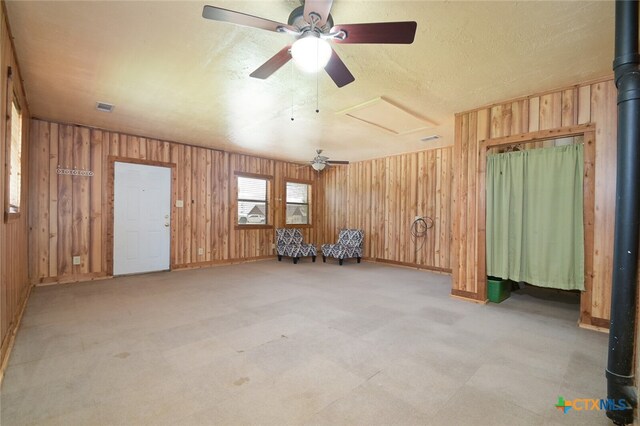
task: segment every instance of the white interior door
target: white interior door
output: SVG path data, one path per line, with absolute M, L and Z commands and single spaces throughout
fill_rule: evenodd
M 171 199 L 171 168 L 127 163 L 115 162 L 114 197 L 114 257 L 113 274 L 118 275 L 165 270 L 170 269 L 170 222 Z

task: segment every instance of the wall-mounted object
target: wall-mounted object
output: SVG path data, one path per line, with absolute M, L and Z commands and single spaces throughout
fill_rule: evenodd
M 56 173 L 59 175 L 68 175 L 75 176 L 90 177 L 94 176 L 94 172 L 89 170 L 70 169 L 66 168 L 61 168 L 59 165 L 57 169 L 56 168 Z

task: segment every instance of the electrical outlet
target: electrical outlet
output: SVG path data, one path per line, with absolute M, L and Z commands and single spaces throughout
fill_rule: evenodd
M 198 248 L 198 255 L 204 255 L 204 249 L 202 248 Z
M 176 200 L 176 207 L 179 208 L 183 208 L 184 206 L 184 201 L 182 200 Z
M 81 257 L 79 256 L 73 256 L 72 259 L 72 264 L 75 265 L 80 265 L 81 263 Z
M 273 249 L 275 249 L 275 244 L 272 244 L 271 247 Z

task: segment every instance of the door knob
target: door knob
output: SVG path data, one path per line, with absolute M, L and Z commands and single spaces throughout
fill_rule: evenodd
M 164 225 L 165 227 L 169 227 L 171 225 L 169 223 L 165 223 Z

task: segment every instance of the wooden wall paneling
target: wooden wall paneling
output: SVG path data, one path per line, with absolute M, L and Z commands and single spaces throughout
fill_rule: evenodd
M 561 112 L 560 127 L 566 127 L 575 125 L 577 121 L 577 90 L 573 89 L 568 89 L 561 92 Z
M 373 191 L 372 187 L 373 185 L 373 177 L 372 175 L 374 166 L 373 162 L 367 162 L 364 166 L 364 174 L 363 178 L 364 192 L 364 204 L 361 211 L 367 212 L 368 213 L 363 215 L 364 223 L 364 230 L 367 236 L 367 242 L 365 248 L 366 257 L 371 258 L 375 258 L 375 251 L 374 247 L 376 235 L 375 236 L 375 231 L 372 225 L 372 219 L 375 213 L 372 211 L 374 206 L 372 203 Z
M 427 195 L 425 215 L 433 220 L 435 227 L 436 219 L 437 183 L 440 180 L 437 174 L 437 159 L 436 157 L 440 150 L 432 150 L 424 152 L 426 163 L 426 193 Z M 426 231 L 426 236 L 418 243 L 425 245 L 422 250 L 425 255 L 422 265 L 438 266 L 436 262 L 436 250 L 435 233 L 431 230 Z
M 398 243 L 398 248 L 396 252 L 398 255 L 395 259 L 401 262 L 405 262 L 406 244 L 407 234 L 404 230 L 406 229 L 407 209 L 407 200 L 410 195 L 402 186 L 402 182 L 406 182 L 407 160 L 407 156 L 404 155 L 400 156 L 396 156 L 398 171 L 399 178 L 396 181 L 396 199 L 399 203 L 400 207 L 399 212 L 398 219 L 395 225 L 395 230 L 394 235 Z
M 183 241 L 184 243 L 183 232 L 184 204 L 184 171 L 183 167 L 177 166 L 175 173 L 174 180 L 172 183 L 176 197 L 173 203 L 175 207 L 179 200 L 183 202 L 183 208 L 174 207 L 175 212 L 172 216 L 171 238 L 174 243 L 171 257 L 172 261 L 172 266 L 184 264 L 183 253 Z M 175 144 L 171 146 L 170 162 L 179 165 L 183 165 L 182 158 L 183 146 Z M 146 141 L 145 143 L 145 160 L 146 158 Z
M 469 261 L 467 265 L 467 288 L 474 292 L 478 292 L 477 283 L 477 249 L 478 251 L 476 228 L 477 230 L 477 215 L 478 217 L 477 204 L 476 180 L 477 168 L 479 159 L 477 155 L 478 147 L 478 114 L 477 112 L 469 116 L 469 147 L 468 154 L 469 158 L 467 171 L 468 175 L 467 186 L 468 195 L 467 234 L 467 240 L 471 242 L 468 247 L 468 252 L 467 254 Z M 505 134 L 509 132 L 511 128 L 511 106 L 508 104 L 508 108 L 504 108 L 502 116 L 503 120 L 501 134 Z
M 425 152 L 421 152 L 417 154 L 417 174 L 411 176 L 416 176 L 415 180 L 417 185 L 416 192 L 416 209 L 415 216 L 427 216 L 427 206 L 426 206 L 428 197 L 427 178 L 427 169 L 428 165 L 426 159 L 427 156 Z M 417 264 L 426 264 L 425 255 L 425 248 L 420 246 L 421 241 L 415 241 L 414 245 L 415 245 L 414 249 L 415 255 L 414 262 Z
M 577 112 L 578 116 L 577 120 L 577 124 L 585 124 L 591 122 L 591 85 L 585 85 L 578 88 L 578 105 Z
M 534 132 L 540 130 L 540 97 L 533 97 L 529 99 L 529 106 L 528 115 L 529 113 L 528 122 L 528 132 Z
M 193 203 L 191 190 L 192 186 L 192 147 L 188 146 L 184 146 L 184 179 L 183 183 L 184 187 L 184 205 L 183 209 L 184 219 L 183 225 L 184 233 L 184 263 L 187 264 L 195 262 L 195 260 L 192 256 L 192 219 L 192 213 Z
M 49 195 L 48 174 L 50 145 L 49 140 L 50 134 L 48 125 L 40 125 L 38 128 L 39 138 L 42 142 L 37 147 L 32 150 L 34 156 L 33 161 L 36 165 L 35 172 L 32 176 L 36 180 L 39 190 L 37 194 L 37 200 L 34 200 L 35 221 L 32 226 L 36 227 L 37 238 L 33 241 L 36 245 L 38 254 L 37 258 L 38 264 L 36 269 L 38 278 L 48 275 L 49 268 L 49 213 L 48 209 L 49 205 Z
M 95 174 L 91 177 L 83 179 L 89 183 L 89 196 L 90 212 L 89 233 L 89 253 L 88 272 L 95 273 L 103 272 L 103 244 L 102 209 L 103 205 L 102 194 L 102 173 L 103 155 L 102 151 L 103 147 L 103 131 L 92 129 L 90 136 L 90 160 L 89 169 Z
M 39 265 L 38 259 L 37 234 L 33 227 L 37 225 L 37 210 L 36 205 L 38 201 L 38 189 L 36 184 L 37 180 L 37 171 L 35 167 L 29 167 L 28 172 L 30 185 L 34 188 L 29 188 L 29 205 L 30 205 L 28 222 L 30 229 L 28 237 L 28 249 L 29 253 L 28 260 L 28 273 L 29 277 L 35 277 L 39 275 L 38 267 Z M 30 123 L 30 134 L 37 134 L 39 131 L 38 123 Z M 8 229 L 8 225 L 12 222 L 5 222 L 4 216 L 0 222 L 0 229 L 4 232 Z M 30 160 L 33 161 L 37 156 L 38 150 L 37 146 L 30 147 L 31 151 L 31 156 Z M 2 144 L 3 153 L 6 153 L 6 148 L 3 141 Z M 0 279 L 4 269 L 0 264 Z M 2 124 L 3 120 L 0 124 L 0 130 L 4 132 L 4 127 Z M 4 243 L 4 239 L 0 233 L 0 243 Z M 6 99 L 0 99 L 0 103 L 6 104 Z M 10 289 L 0 287 L 4 292 Z M 4 142 L 5 135 L 0 135 Z M 4 195 L 0 200 L 5 200 Z M 2 186 L 2 192 L 6 187 Z M 2 315 L 0 315 L 0 322 L 2 319 Z M 4 260 L 3 256 L 0 261 Z M 4 57 L 0 56 L 0 60 Z M 4 176 L 4 172 L 0 174 Z M 4 301 L 2 306 L 4 308 Z
M 591 325 L 606 326 L 609 317 L 613 242 L 613 225 L 615 206 L 616 130 L 616 89 L 612 79 L 604 79 L 595 83 L 580 85 L 491 106 L 456 115 L 455 142 L 452 153 L 455 164 L 454 186 L 451 191 L 454 217 L 452 261 L 454 265 L 453 294 L 476 299 L 481 298 L 479 284 L 484 281 L 481 262 L 469 266 L 483 256 L 479 243 L 471 239 L 482 235 L 484 229 L 470 218 L 470 212 L 482 212 L 485 207 L 480 199 L 474 200 L 474 194 L 481 190 L 478 185 L 474 191 L 468 190 L 476 184 L 475 179 L 467 172 L 473 167 L 474 145 L 479 140 L 512 135 L 514 144 L 528 131 L 549 130 L 589 123 L 595 125 L 595 160 L 593 177 L 595 182 L 594 201 L 592 266 L 591 300 L 589 309 L 582 307 L 582 317 L 591 319 Z M 480 113 L 488 117 L 488 129 L 486 137 L 479 135 L 484 132 Z M 476 115 L 478 134 L 474 136 L 470 122 Z M 538 141 L 536 147 L 553 146 L 555 141 Z M 510 126 L 506 126 L 505 120 L 510 120 Z M 510 116 L 505 113 L 508 108 L 511 112 Z M 567 143 L 563 139 L 556 143 Z M 470 277 L 476 272 L 477 278 Z
M 473 291 L 469 286 L 469 277 L 467 272 L 469 263 L 468 252 L 468 245 L 467 240 L 470 236 L 467 230 L 469 202 L 468 201 L 469 167 L 469 151 L 471 148 L 469 145 L 469 115 L 474 113 L 461 116 L 462 122 L 462 138 L 464 141 L 460 155 L 459 192 L 459 203 L 460 207 L 458 219 L 459 223 L 459 248 L 456 249 L 459 251 L 459 279 L 457 289 L 464 291 Z M 491 116 L 492 128 L 492 133 L 495 133 L 494 116 L 493 110 Z
M 19 215 L 0 220 L 0 384 L 20 321 L 30 293 L 29 275 L 37 272 L 37 268 L 48 266 L 48 262 L 43 262 L 39 252 L 39 247 L 35 246 L 43 238 L 41 225 L 48 229 L 48 214 L 32 210 L 31 206 L 39 201 L 40 193 L 32 191 L 43 171 L 31 169 L 30 162 L 34 159 L 43 163 L 47 162 L 45 169 L 48 170 L 48 157 L 41 158 L 44 152 L 37 152 L 37 147 L 32 148 L 29 140 L 33 127 L 29 119 L 29 106 L 26 101 L 19 69 L 14 52 L 14 48 L 4 12 L 4 5 L 0 5 L 0 88 L 0 117 L 7 117 L 7 107 L 9 91 L 5 89 L 9 84 L 7 69 L 11 67 L 13 75 L 12 84 L 22 108 L 23 125 L 22 130 L 23 143 L 22 158 L 21 206 Z M 0 165 L 6 164 L 7 120 L 3 118 L 0 122 Z M 5 200 L 6 183 L 4 169 L 0 176 L 0 200 Z M 48 155 L 49 147 L 45 149 Z M 48 239 L 45 239 L 48 248 Z
M 80 265 L 72 266 L 76 274 L 85 274 L 89 272 L 89 252 L 88 248 L 89 234 L 89 212 L 90 208 L 89 185 L 89 178 L 85 176 L 72 176 L 73 215 L 72 228 L 72 256 L 80 256 Z M 81 170 L 88 170 L 90 163 L 89 128 L 83 127 L 73 126 L 74 145 L 73 150 L 74 157 L 73 162 L 74 168 Z
M 614 82 L 612 80 L 594 84 L 591 88 L 591 120 L 596 123 L 596 143 L 595 188 L 594 245 L 596 249 L 594 253 L 594 273 L 592 311 L 592 317 L 608 320 L 610 316 L 610 300 L 613 260 L 613 243 L 615 212 L 616 173 L 617 157 L 617 92 Z
M 204 231 L 205 239 L 203 243 L 205 250 L 205 260 L 209 262 L 213 260 L 213 228 L 212 224 L 213 212 L 212 199 L 213 201 L 212 193 L 213 179 L 212 181 L 213 153 L 211 150 L 205 150 L 205 180 L 204 184 L 206 211 L 205 212 L 205 229 Z
M 323 209 L 326 219 L 323 229 L 324 237 L 329 241 L 336 241 L 337 229 L 347 226 L 365 230 L 365 258 L 412 266 L 446 270 L 451 268 L 451 256 L 448 252 L 443 254 L 440 248 L 436 255 L 436 246 L 440 244 L 438 231 L 431 229 L 423 240 L 414 241 L 411 236 L 411 226 L 416 216 L 438 217 L 440 211 L 446 211 L 450 216 L 451 210 L 442 210 L 440 203 L 445 200 L 450 204 L 453 174 L 444 172 L 442 152 L 450 152 L 451 148 L 439 150 L 430 150 L 359 162 L 338 168 L 328 169 L 321 174 L 322 187 L 325 193 Z M 449 215 L 439 220 L 446 235 L 451 238 L 451 219 Z M 448 192 L 443 199 L 438 187 Z M 449 182 L 442 181 L 448 178 Z
M 443 167 L 443 156 L 446 150 L 437 150 L 435 154 L 436 154 L 435 174 L 436 178 L 432 186 L 432 190 L 434 195 L 434 209 L 431 217 L 433 221 L 433 228 L 427 230 L 427 234 L 431 240 L 433 245 L 434 259 L 433 265 L 437 267 L 442 267 L 442 243 L 440 235 L 441 229 L 442 227 L 441 220 L 444 216 L 442 210 L 442 204 L 443 180 L 445 179 Z
M 529 126 L 529 115 L 528 111 L 529 105 L 529 100 L 523 99 L 524 100 L 514 101 L 512 104 L 511 112 L 512 111 L 511 127 L 508 134 L 524 133 L 528 132 Z
M 58 275 L 57 264 L 58 234 L 57 230 L 58 218 L 58 189 L 57 168 L 59 163 L 58 152 L 58 123 L 51 123 L 49 137 L 49 165 L 48 169 L 49 193 L 49 205 L 48 209 L 49 221 L 48 231 L 49 235 L 49 250 L 48 257 L 49 269 L 46 276 L 50 277 Z M 36 121 L 32 121 L 34 127 L 41 124 Z M 39 277 L 42 275 L 33 275 L 33 277 Z M 46 141 L 39 141 L 45 144 Z
M 57 226 L 58 230 L 58 247 L 57 251 L 58 255 L 57 262 L 58 275 L 65 275 L 70 276 L 75 275 L 72 266 L 72 238 L 73 216 L 73 190 L 72 177 L 69 175 L 58 175 L 58 222 Z M 70 125 L 61 125 L 59 128 L 59 156 L 61 168 L 73 168 L 73 127 Z
M 596 151 L 595 145 L 596 141 L 594 132 L 587 132 L 584 136 L 583 144 L 584 168 L 583 194 L 584 210 L 585 244 L 585 255 L 584 259 L 585 267 L 585 290 L 581 296 L 580 301 L 580 323 L 585 324 L 592 324 L 593 299 L 594 261 L 594 252 L 596 248 L 594 245 L 594 234 L 595 224 L 594 220 L 595 200 L 595 173 Z

